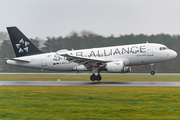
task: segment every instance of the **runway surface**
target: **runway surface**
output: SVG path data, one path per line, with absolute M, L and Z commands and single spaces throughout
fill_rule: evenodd
M 83 81 L 0 81 L 0 85 L 3 86 L 92 86 L 109 87 L 180 87 L 180 82 L 105 82 L 103 81 L 99 82 Z

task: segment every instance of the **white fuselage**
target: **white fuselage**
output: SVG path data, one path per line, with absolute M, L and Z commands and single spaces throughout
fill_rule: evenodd
M 41 69 L 52 70 L 64 71 L 75 70 L 75 68 L 80 65 L 79 64 L 74 62 L 71 62 L 67 61 L 65 57 L 57 55 L 57 53 L 60 54 L 67 54 L 79 57 L 90 58 L 94 58 L 99 60 L 114 61 L 123 61 L 125 62 L 125 66 L 131 66 L 148 64 L 161 62 L 169 60 L 176 58 L 177 54 L 176 52 L 172 50 L 167 48 L 165 45 L 153 43 L 146 43 L 144 44 L 136 44 L 119 46 L 107 47 L 98 48 L 86 49 L 67 51 L 61 51 L 61 50 L 57 52 L 47 53 L 40 54 L 28 56 L 13 58 L 17 60 L 6 60 L 7 64 L 15 65 L 25 67 Z M 81 67 L 83 68 L 79 70 L 88 70 L 84 67 Z M 22 60 L 28 61 L 30 62 L 22 62 Z

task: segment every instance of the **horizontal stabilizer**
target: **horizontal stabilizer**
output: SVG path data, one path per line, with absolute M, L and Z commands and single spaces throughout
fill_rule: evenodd
M 9 59 L 11 60 L 21 62 L 31 62 L 31 60 L 23 59 L 18 59 L 12 58 L 14 59 Z

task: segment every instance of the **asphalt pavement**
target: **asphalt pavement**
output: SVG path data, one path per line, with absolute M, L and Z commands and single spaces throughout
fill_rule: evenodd
M 101 82 L 93 81 L 0 81 L 0 85 L 3 86 L 91 86 L 108 87 L 180 87 L 180 82 L 111 82 L 99 81 Z

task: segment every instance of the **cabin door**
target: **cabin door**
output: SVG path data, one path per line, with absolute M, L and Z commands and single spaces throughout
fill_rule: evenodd
M 147 45 L 147 56 L 153 56 L 153 46 L 151 45 Z

